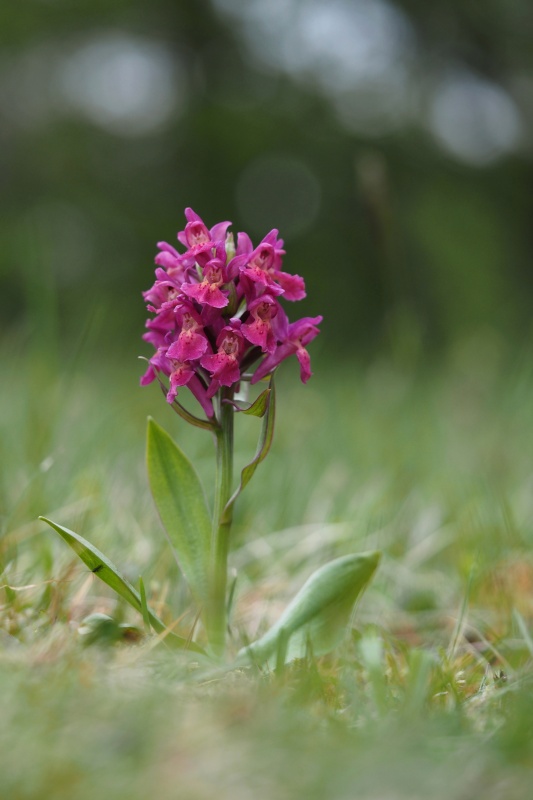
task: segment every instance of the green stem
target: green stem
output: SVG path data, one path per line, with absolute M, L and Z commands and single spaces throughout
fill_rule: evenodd
M 216 477 L 211 548 L 212 560 L 211 599 L 209 633 L 213 649 L 218 655 L 222 655 L 224 651 L 227 625 L 226 614 L 227 566 L 232 519 L 230 515 L 223 513 L 232 491 L 234 434 L 233 433 L 234 409 L 229 403 L 221 402 L 226 399 L 232 399 L 232 391 L 222 389 L 219 417 L 220 427 L 215 430 L 216 462 Z

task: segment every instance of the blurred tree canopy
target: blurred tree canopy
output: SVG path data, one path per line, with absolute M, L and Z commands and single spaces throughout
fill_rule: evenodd
M 90 333 L 101 346 L 138 344 L 145 315 L 140 292 L 151 284 L 156 240 L 172 241 L 183 226 L 183 208 L 190 205 L 210 224 L 227 218 L 258 241 L 274 226 L 286 240 L 285 269 L 305 276 L 309 294 L 299 313 L 325 315 L 322 346 L 331 352 L 370 352 L 386 339 L 438 347 L 482 327 L 521 338 L 529 334 L 529 307 L 533 298 L 532 258 L 533 174 L 531 135 L 533 124 L 533 5 L 527 0 L 445 0 L 426 3 L 415 0 L 212 0 L 155 0 L 150 4 L 135 0 L 25 0 L 0 7 L 0 179 L 2 183 L 0 230 L 1 309 L 4 330 L 17 330 L 46 346 L 59 338 L 75 342 Z

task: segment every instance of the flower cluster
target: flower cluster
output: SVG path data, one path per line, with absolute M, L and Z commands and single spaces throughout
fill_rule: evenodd
M 187 225 L 176 237 L 187 250 L 182 254 L 164 241 L 158 244 L 154 285 L 143 294 L 149 311 L 156 316 L 147 321 L 143 338 L 157 349 L 140 383 L 147 386 L 160 372 L 169 377 L 168 403 L 174 402 L 179 388 L 186 385 L 197 399 L 208 417 L 213 417 L 212 399 L 221 387 L 236 387 L 244 377 L 255 383 L 269 374 L 289 355 L 296 354 L 300 364 L 301 378 L 304 383 L 311 377 L 310 360 L 306 345 L 316 337 L 322 317 L 306 317 L 291 323 L 278 299 L 297 301 L 306 296 L 303 278 L 282 271 L 283 242 L 274 228 L 255 249 L 247 233 L 238 233 L 236 246 L 232 234 L 228 232 L 230 222 L 222 222 L 209 229 L 192 209 L 186 208 Z

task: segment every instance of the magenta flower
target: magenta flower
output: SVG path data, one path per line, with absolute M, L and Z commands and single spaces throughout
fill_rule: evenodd
M 168 277 L 178 282 L 184 282 L 187 271 L 187 266 L 183 257 L 169 244 L 165 242 L 160 242 L 156 245 L 162 251 L 155 256 L 155 264 L 166 269 Z
M 201 318 L 190 303 L 184 303 L 176 310 L 175 315 L 181 329 L 177 340 L 170 345 L 167 352 L 167 358 L 185 362 L 194 361 L 204 355 L 209 345 L 208 341 L 203 331 L 203 323 Z
M 242 379 L 256 382 L 271 372 L 288 356 L 295 354 L 299 360 L 301 378 L 304 383 L 311 377 L 310 359 L 305 346 L 317 335 L 321 317 L 302 319 L 290 324 L 282 304 L 283 300 L 296 301 L 306 296 L 303 278 L 282 271 L 283 242 L 274 228 L 255 248 L 248 234 L 238 233 L 235 248 L 233 235 L 228 232 L 230 222 L 222 222 L 209 229 L 198 214 L 189 208 L 185 210 L 186 226 L 177 236 L 185 251 L 181 253 L 166 242 L 159 242 L 156 260 L 155 283 L 143 295 L 153 318 L 148 320 L 143 338 L 156 349 L 141 380 L 142 385 L 150 384 L 160 373 L 169 379 L 168 402 L 174 403 L 180 387 L 186 386 L 196 398 L 209 419 L 213 416 L 212 397 L 224 387 L 229 400 Z
M 273 319 L 278 313 L 279 307 L 277 303 L 271 296 L 264 294 L 256 300 L 249 304 L 248 308 L 252 320 L 242 325 L 242 332 L 248 341 L 260 347 L 263 351 L 272 354 L 276 348 L 276 337 L 273 330 L 272 323 Z
M 188 249 L 186 255 L 189 257 L 201 257 L 216 247 L 217 243 L 224 242 L 227 230 L 232 222 L 225 222 L 219 223 L 209 230 L 199 215 L 194 212 L 191 208 L 186 208 L 185 213 L 187 221 L 184 231 L 180 231 L 177 235 L 178 240 Z
M 240 372 L 239 361 L 244 349 L 244 339 L 239 330 L 240 326 L 240 320 L 232 320 L 230 325 L 224 327 L 218 337 L 216 343 L 218 350 L 216 354 L 203 356 L 199 363 L 211 374 L 212 380 L 208 390 L 208 397 L 212 397 L 221 386 L 229 387 L 239 382 L 240 378 Z
M 208 261 L 203 270 L 203 280 L 200 284 L 184 283 L 181 288 L 182 292 L 202 305 L 207 305 L 217 308 L 222 308 L 229 304 L 228 297 L 221 291 L 220 287 L 224 284 L 226 279 L 225 272 L 225 267 L 223 263 L 220 259 L 216 258 Z
M 152 287 L 143 293 L 143 297 L 147 303 L 148 310 L 156 313 L 176 300 L 180 292 L 180 285 L 169 279 L 167 272 L 160 268 L 156 269 L 156 280 Z
M 150 320 L 152 319 L 146 321 L 146 328 L 149 330 L 141 337 L 146 341 L 152 344 L 157 349 L 165 345 L 167 341 L 166 337 L 169 329 L 159 324 L 159 319 Z
M 271 295 L 283 295 L 284 299 L 295 301 L 302 299 L 306 296 L 304 280 L 299 276 L 281 271 L 281 258 L 286 252 L 282 249 L 283 241 L 277 239 L 278 230 L 274 229 L 267 235 L 256 249 L 250 252 L 249 258 L 242 266 L 242 273 L 252 282 L 262 284 Z M 238 243 L 242 252 L 246 252 L 251 244 L 249 239 L 245 234 Z
M 303 279 L 298 275 L 294 275 L 279 271 L 275 274 L 275 278 L 283 290 L 283 295 L 284 299 L 292 301 L 297 301 L 306 297 L 305 284 Z
M 286 340 L 278 346 L 274 352 L 265 359 L 256 371 L 251 381 L 255 383 L 273 371 L 284 359 L 293 354 L 297 356 L 300 366 L 301 382 L 306 383 L 312 375 L 310 367 L 310 358 L 305 346 L 319 334 L 318 324 L 322 321 L 322 316 L 313 318 L 308 317 L 303 318 L 289 325 Z
M 170 359 L 172 367 L 170 374 L 170 388 L 167 396 L 167 400 L 170 404 L 173 402 L 177 394 L 179 387 L 187 385 L 196 373 L 194 369 L 188 362 L 181 362 L 176 359 Z

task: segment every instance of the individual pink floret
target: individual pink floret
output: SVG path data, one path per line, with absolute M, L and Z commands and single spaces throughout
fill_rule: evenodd
M 185 214 L 187 223 L 184 230 L 179 232 L 177 236 L 178 240 L 186 247 L 188 251 L 187 255 L 198 256 L 206 253 L 210 251 L 220 242 L 224 242 L 227 230 L 231 224 L 229 221 L 218 223 L 209 230 L 199 215 L 190 208 L 185 208 Z
M 271 355 L 267 356 L 257 369 L 251 381 L 252 385 L 272 372 L 283 360 L 291 355 L 296 354 L 300 365 L 300 374 L 302 382 L 306 383 L 312 375 L 310 367 L 310 358 L 305 346 L 319 334 L 318 326 L 322 320 L 321 316 L 313 318 L 305 317 L 289 325 L 286 340 L 279 345 Z
M 159 268 L 156 271 L 156 280 L 151 288 L 142 293 L 149 310 L 157 313 L 165 304 L 172 303 L 177 299 L 180 292 L 180 283 L 176 283 L 169 279 L 168 275 L 163 269 Z
M 240 369 L 239 362 L 245 346 L 244 339 L 239 329 L 241 325 L 240 320 L 232 320 L 230 325 L 224 327 L 218 337 L 216 343 L 218 350 L 216 354 L 206 355 L 201 358 L 200 363 L 213 377 L 207 393 L 208 397 L 212 397 L 221 386 L 231 386 L 240 380 Z
M 160 251 L 155 257 L 155 264 L 165 269 L 168 277 L 179 283 L 184 282 L 188 270 L 192 265 L 192 260 L 183 255 L 179 254 L 174 247 L 165 242 L 159 242 L 157 245 Z
M 217 258 L 210 261 L 206 264 L 203 270 L 203 279 L 201 283 L 184 283 L 181 288 L 182 292 L 202 305 L 207 305 L 217 308 L 222 308 L 228 305 L 229 301 L 227 296 L 222 292 L 220 288 L 225 282 L 225 269 L 222 261 Z
M 194 369 L 189 363 L 179 361 L 176 359 L 169 359 L 171 363 L 170 384 L 170 388 L 167 394 L 167 402 L 172 403 L 176 397 L 179 387 L 187 385 L 194 375 L 195 374 Z
M 249 257 L 241 268 L 242 274 L 255 283 L 262 284 L 271 295 L 283 295 L 286 300 L 296 301 L 302 299 L 306 296 L 304 280 L 299 276 L 286 273 L 280 270 L 282 257 L 286 252 L 282 249 L 283 241 L 277 239 L 278 232 L 275 228 L 266 236 L 255 250 L 249 250 L 251 243 L 246 234 L 242 235 L 238 241 L 238 252 L 249 252 Z
M 209 345 L 208 341 L 203 330 L 203 323 L 200 315 L 196 312 L 191 303 L 182 304 L 182 305 L 176 309 L 175 316 L 177 321 L 181 328 L 179 335 L 176 341 L 171 344 L 167 352 L 167 357 L 171 359 L 175 359 L 179 361 L 193 361 L 199 359 L 206 351 Z
M 249 310 L 252 320 L 242 325 L 242 332 L 248 341 L 255 345 L 259 346 L 264 352 L 273 353 L 276 348 L 276 337 L 273 330 L 272 322 L 278 313 L 279 305 L 271 296 L 265 294 L 253 302 L 249 306 Z

